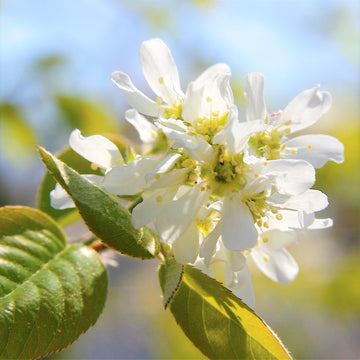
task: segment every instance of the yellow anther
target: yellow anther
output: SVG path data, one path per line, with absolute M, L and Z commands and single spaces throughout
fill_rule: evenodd
M 290 153 L 293 155 L 297 153 L 297 149 L 291 149 Z
M 280 150 L 283 151 L 286 149 L 286 145 L 284 143 L 282 146 L 281 144 Z
M 207 98 L 206 96 L 206 101 L 209 102 L 213 101 L 212 100 L 212 98 L 208 96 Z
M 272 210 L 271 208 L 271 212 L 274 214 L 277 214 L 278 212 L 278 210 L 273 208 Z
M 268 165 L 268 162 L 264 162 L 263 165 L 266 166 Z
M 155 174 L 155 178 L 157 181 L 160 177 L 160 174 Z
M 259 174 L 255 174 L 254 176 L 255 178 L 259 178 L 260 175 Z
M 312 146 L 309 144 L 307 146 L 308 149 L 311 149 Z
M 286 127 L 287 126 L 291 124 L 292 122 L 293 121 L 289 120 L 285 122 Z
M 266 222 L 264 222 L 263 225 L 265 228 L 269 228 L 269 224 Z
M 159 77 L 158 80 L 159 84 L 163 84 L 164 82 L 164 81 L 163 77 Z
M 281 219 L 282 221 L 283 217 L 281 214 L 277 214 L 276 217 L 276 219 L 280 221 Z
M 189 177 L 189 181 L 195 181 L 197 179 L 197 175 L 195 174 L 190 174 Z
M 267 262 L 269 261 L 269 256 L 268 255 L 264 255 L 263 258 L 264 261 Z
M 159 203 L 163 200 L 162 196 L 157 196 L 155 199 L 156 202 Z
M 262 222 L 263 221 L 259 220 L 255 223 L 260 227 L 262 226 Z
M 90 166 L 93 171 L 94 169 L 94 171 L 98 169 L 98 166 L 96 164 L 92 163 Z
M 262 239 L 264 243 L 268 243 L 269 240 L 268 237 L 265 237 Z
M 156 100 L 157 105 L 161 105 L 163 103 L 163 99 L 161 97 L 157 97 Z
M 284 134 L 288 134 L 287 135 L 291 133 L 291 129 L 290 128 L 286 128 L 284 132 L 286 133 Z
M 188 167 L 192 166 L 193 163 L 191 159 L 188 158 L 184 160 L 181 164 L 183 167 Z

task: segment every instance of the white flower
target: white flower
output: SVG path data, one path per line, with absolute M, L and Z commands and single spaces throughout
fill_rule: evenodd
M 269 125 L 268 129 L 253 135 L 250 141 L 250 145 L 254 153 L 258 156 L 262 156 L 268 159 L 299 159 L 306 160 L 316 168 L 320 168 L 328 161 L 333 161 L 337 163 L 343 162 L 343 144 L 333 137 L 326 135 L 319 134 L 313 135 L 305 135 L 289 138 L 289 136 L 298 131 L 306 128 L 314 124 L 324 114 L 330 109 L 332 100 L 331 95 L 327 92 L 318 92 L 319 86 L 306 90 L 293 99 L 284 110 L 268 116 L 263 96 L 264 78 L 262 74 L 258 73 L 252 73 L 247 76 L 245 91 L 245 95 L 249 103 L 246 112 L 247 121 L 256 121 L 260 120 Z
M 182 109 L 182 104 L 185 96 L 181 88 L 178 71 L 170 51 L 166 45 L 159 39 L 152 39 L 141 43 L 139 51 L 139 57 L 145 79 L 157 97 L 155 101 L 146 96 L 134 86 L 127 74 L 117 71 L 113 73 L 111 77 L 113 82 L 122 90 L 127 101 L 130 106 L 142 114 L 154 117 L 159 116 L 159 109 L 167 117 L 173 116 L 177 119 Z M 207 82 L 207 78 L 212 77 L 221 71 L 229 71 L 227 65 L 223 64 L 217 64 L 207 70 L 197 78 L 197 83 Z
M 91 163 L 93 167 L 103 169 L 104 172 L 110 168 L 123 163 L 123 159 L 118 147 L 105 137 L 98 135 L 94 135 L 87 137 L 83 137 L 78 129 L 75 129 L 70 135 L 69 140 L 69 144 L 72 149 Z M 75 207 L 74 203 L 62 187 L 57 183 L 54 190 L 50 192 L 50 202 L 52 207 L 60 210 Z M 97 185 L 101 186 L 103 180 L 103 176 L 90 174 L 80 175 L 88 181 Z

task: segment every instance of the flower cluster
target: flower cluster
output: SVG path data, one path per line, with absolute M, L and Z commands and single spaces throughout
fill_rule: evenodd
M 311 189 L 315 181 L 315 169 L 323 166 L 328 161 L 343 162 L 343 145 L 336 139 L 326 135 L 306 135 L 296 136 L 296 132 L 313 124 L 332 106 L 330 93 L 318 91 L 318 87 L 301 92 L 283 111 L 268 114 L 263 96 L 264 78 L 260 73 L 249 74 L 246 79 L 245 96 L 248 101 L 245 121 L 240 121 L 230 85 L 231 72 L 226 64 L 217 64 L 209 68 L 182 91 L 176 66 L 169 50 L 161 40 L 153 39 L 140 44 L 140 59 L 144 76 L 157 98 L 152 100 L 137 89 L 125 73 L 114 72 L 111 78 L 122 91 L 131 108 L 125 115 L 126 120 L 133 125 L 138 132 L 141 140 L 151 147 L 160 139 L 166 139 L 169 147 L 162 153 L 135 154 L 126 163 L 117 147 L 106 138 L 98 135 L 83 137 L 77 129 L 70 135 L 70 145 L 77 153 L 104 170 L 104 176 L 84 175 L 88 181 L 95 183 L 109 193 L 117 195 L 141 195 L 142 201 L 132 209 L 132 223 L 135 228 L 150 226 L 169 247 L 178 262 L 193 264 L 211 276 L 213 266 L 219 262 L 225 263 L 224 284 L 250 306 L 254 306 L 254 297 L 247 263 L 250 257 L 263 273 L 274 281 L 284 284 L 291 282 L 299 271 L 295 261 L 285 248 L 296 241 L 300 232 L 332 226 L 332 219 L 316 219 L 314 214 L 328 206 L 327 197 L 322 192 Z M 58 186 L 51 194 L 52 205 L 57 208 L 65 208 L 73 205 Z

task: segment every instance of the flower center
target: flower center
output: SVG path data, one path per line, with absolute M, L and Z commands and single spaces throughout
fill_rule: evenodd
M 168 119 L 170 118 L 177 119 L 181 119 L 182 113 L 183 104 L 181 102 L 179 105 L 175 106 L 162 106 L 161 108 L 161 112 L 164 118 Z
M 247 180 L 245 174 L 247 165 L 243 161 L 243 154 L 241 153 L 232 156 L 226 153 L 224 146 L 219 146 L 217 155 L 214 163 L 209 166 L 206 165 L 201 167 L 200 176 L 202 179 L 206 180 L 208 187 L 211 191 L 213 196 L 222 197 L 228 192 L 233 192 L 242 190 L 246 186 Z
M 251 149 L 255 152 L 257 156 L 265 158 L 269 160 L 275 160 L 280 158 L 280 153 L 283 149 L 282 148 L 281 142 L 284 137 L 284 132 L 275 128 L 270 131 L 264 131 L 256 134 L 252 136 L 249 140 L 249 145 Z
M 214 136 L 224 128 L 227 123 L 228 119 L 228 113 L 220 117 L 218 112 L 212 112 L 210 117 L 205 117 L 197 120 L 194 125 L 194 128 L 197 134 L 201 135 L 207 142 L 212 143 Z

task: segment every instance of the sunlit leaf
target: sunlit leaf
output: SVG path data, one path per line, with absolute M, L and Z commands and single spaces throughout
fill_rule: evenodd
M 116 198 L 106 193 L 97 186 L 92 184 L 87 181 L 76 172 L 44 149 L 38 148 L 41 158 L 48 170 L 71 197 L 89 229 L 107 245 L 115 250 L 127 255 L 138 258 L 147 259 L 155 258 L 159 251 L 159 245 L 157 237 L 146 226 L 136 231 L 131 224 L 131 216 L 128 210 L 119 203 Z
M 201 352 L 211 359 L 291 359 L 289 354 L 277 337 L 261 319 L 237 297 L 215 280 L 210 278 L 198 270 L 185 264 L 180 284 L 174 289 L 174 281 L 167 281 L 167 279 L 176 277 L 176 274 L 170 276 L 169 272 L 178 272 L 173 260 L 168 261 L 160 266 L 159 273 L 160 283 L 164 294 L 169 292 L 166 286 L 171 286 L 174 293 L 170 300 L 169 307 L 177 322 L 187 336 Z
M 38 210 L 22 207 L 5 207 L 0 210 L 0 359 L 31 359 L 40 357 L 63 348 L 70 344 L 95 323 L 103 308 L 107 291 L 107 277 L 106 270 L 97 253 L 88 247 L 79 245 L 67 246 L 65 236 L 52 219 Z
M 118 131 L 117 120 L 110 114 L 108 110 L 103 107 L 99 104 L 94 103 L 87 99 L 72 97 L 64 95 L 57 95 L 55 98 L 57 104 L 63 116 L 65 121 L 69 124 L 71 128 L 76 128 L 86 132 L 88 134 L 95 134 L 107 132 L 114 132 Z

